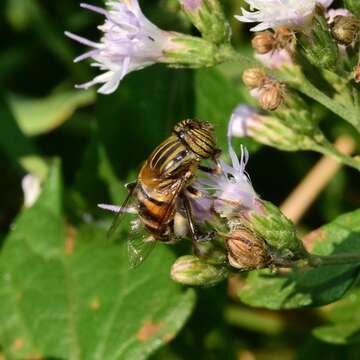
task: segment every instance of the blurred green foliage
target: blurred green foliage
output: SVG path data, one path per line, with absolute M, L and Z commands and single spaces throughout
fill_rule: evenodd
M 167 136 L 175 122 L 187 117 L 197 116 L 215 124 L 220 146 L 226 148 L 226 125 L 232 110 L 238 103 L 251 101 L 242 84 L 235 64 L 222 65 L 215 69 L 175 70 L 158 65 L 130 74 L 112 96 L 97 96 L 94 91 L 80 92 L 73 89 L 74 84 L 91 79 L 97 72 L 85 63 L 73 64 L 72 59 L 85 49 L 64 37 L 63 30 L 70 30 L 92 39 L 99 37 L 96 27 L 102 20 L 100 16 L 80 9 L 78 1 L 5 0 L 0 17 L 0 240 L 2 246 L 0 256 L 0 358 L 11 359 L 57 358 L 86 359 L 140 359 L 166 344 L 151 356 L 155 359 L 317 359 L 321 356 L 330 359 L 357 359 L 360 349 L 359 337 L 360 319 L 356 315 L 360 296 L 356 284 L 344 299 L 333 305 L 306 310 L 276 311 L 250 308 L 240 301 L 263 307 L 265 301 L 271 301 L 271 308 L 284 308 L 277 301 L 286 301 L 289 278 L 263 292 L 254 304 L 248 292 L 235 284 L 238 279 L 214 288 L 198 290 L 195 310 L 186 324 L 195 302 L 195 291 L 181 288 L 169 280 L 169 266 L 175 258 L 172 249 L 160 245 L 144 265 L 133 273 L 127 272 L 124 244 L 106 244 L 105 231 L 112 218 L 96 208 L 96 204 L 102 202 L 120 203 L 126 194 L 122 183 L 134 179 L 143 160 L 159 142 Z M 265 199 L 280 204 L 318 159 L 318 155 L 307 153 L 284 153 L 244 140 L 252 152 L 248 168 L 255 189 Z M 303 231 L 314 228 L 360 206 L 359 182 L 354 170 L 343 167 L 313 205 L 300 226 Z M 176 0 L 142 1 L 145 14 L 162 28 L 197 34 L 182 13 Z M 27 172 L 47 179 L 41 198 L 34 207 L 24 210 L 21 180 Z M 321 126 L 332 140 L 340 132 L 352 133 L 352 129 L 333 115 L 320 109 Z M 324 293 L 328 293 L 332 301 L 338 299 L 357 277 L 357 271 L 349 267 L 346 284 L 323 285 Z M 242 52 L 250 54 L 248 33 L 240 23 L 232 20 L 233 41 Z M 223 0 L 229 19 L 239 10 L 242 1 Z M 319 301 L 308 300 L 312 289 L 296 305 L 320 305 L 322 293 L 315 294 Z M 338 221 L 328 229 L 339 226 L 344 244 L 350 231 Z M 332 251 L 316 243 L 318 252 L 326 254 Z M 262 282 L 254 272 L 247 281 Z M 311 274 L 316 281 L 321 275 Z M 174 341 L 168 343 L 182 329 Z

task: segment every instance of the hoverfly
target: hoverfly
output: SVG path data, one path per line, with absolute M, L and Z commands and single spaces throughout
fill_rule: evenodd
M 129 263 L 130 267 L 135 267 L 145 260 L 157 241 L 170 242 L 174 239 L 174 219 L 180 207 L 184 209 L 188 227 L 193 241 L 194 248 L 199 237 L 192 220 L 191 207 L 187 191 L 194 193 L 197 191 L 191 188 L 191 182 L 198 168 L 204 171 L 216 171 L 200 165 L 201 160 L 211 158 L 217 163 L 217 158 L 220 152 L 216 147 L 213 127 L 210 123 L 192 119 L 186 119 L 176 124 L 171 135 L 152 152 L 143 165 L 138 175 L 136 182 L 128 185 L 129 194 L 120 208 L 101 205 L 100 207 L 118 212 L 109 230 L 108 236 L 112 236 L 123 219 L 125 213 L 137 213 L 137 220 L 132 222 L 132 230 L 128 239 Z M 142 232 L 143 228 L 147 231 Z

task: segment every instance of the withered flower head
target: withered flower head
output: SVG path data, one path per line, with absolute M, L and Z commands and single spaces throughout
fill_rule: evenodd
M 241 226 L 236 227 L 227 234 L 219 234 L 224 238 L 228 251 L 228 260 L 230 265 L 238 269 L 246 271 L 263 268 L 267 266 L 271 263 L 271 257 L 268 250 L 268 247 L 265 241 L 250 230 Z

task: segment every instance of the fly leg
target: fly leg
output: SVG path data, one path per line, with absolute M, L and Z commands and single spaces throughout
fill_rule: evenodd
M 199 164 L 199 169 L 204 172 L 212 174 L 218 174 L 222 173 L 222 168 L 219 161 L 219 158 L 221 154 L 221 150 L 220 149 L 216 149 L 212 157 L 212 161 L 216 164 L 215 168 L 211 168 L 206 166 L 200 165 Z
M 199 236 L 199 235 L 196 231 L 193 219 L 190 202 L 188 198 L 186 196 L 182 196 L 183 203 L 185 210 L 186 217 L 188 224 L 192 240 L 192 244 L 193 252 L 196 256 L 201 257 L 204 255 L 201 251 L 200 247 L 197 244 L 201 242 L 210 240 L 213 236 L 214 235 L 212 232 L 207 234 L 204 236 Z

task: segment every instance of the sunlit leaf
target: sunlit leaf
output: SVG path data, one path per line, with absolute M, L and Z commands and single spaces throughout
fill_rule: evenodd
M 238 294 L 242 301 L 253 306 L 273 309 L 296 308 L 307 306 L 317 306 L 330 303 L 340 299 L 354 282 L 359 273 L 360 265 L 350 264 L 348 265 L 324 266 L 306 271 L 297 270 L 280 273 L 273 273 L 268 270 L 253 271 L 248 274 Z M 331 223 L 319 229 L 306 239 L 312 243 L 312 253 L 320 255 L 330 255 L 360 252 L 360 210 L 341 216 Z
M 105 241 L 105 230 L 94 225 L 86 225 L 78 231 L 69 225 L 65 226 L 61 213 L 61 185 L 59 167 L 55 166 L 51 171 L 40 198 L 34 206 L 20 214 L 6 240 L 0 259 L 0 343 L 9 359 L 33 359 L 39 357 L 52 357 L 68 359 L 137 359 L 144 358 L 156 349 L 173 338 L 190 314 L 194 303 L 194 294 L 192 290 L 184 290 L 170 280 L 169 273 L 174 257 L 168 247 L 159 245 L 143 265 L 134 271 L 128 271 L 125 241 L 120 244 L 110 244 Z
M 15 95 L 10 96 L 9 99 L 10 104 L 19 126 L 26 135 L 32 136 L 46 133 L 54 129 L 70 118 L 76 109 L 82 106 L 88 105 L 94 102 L 95 98 L 95 91 L 92 89 L 85 91 L 76 91 L 74 90 L 64 91 L 52 94 L 47 97 L 34 99 L 26 98 Z

